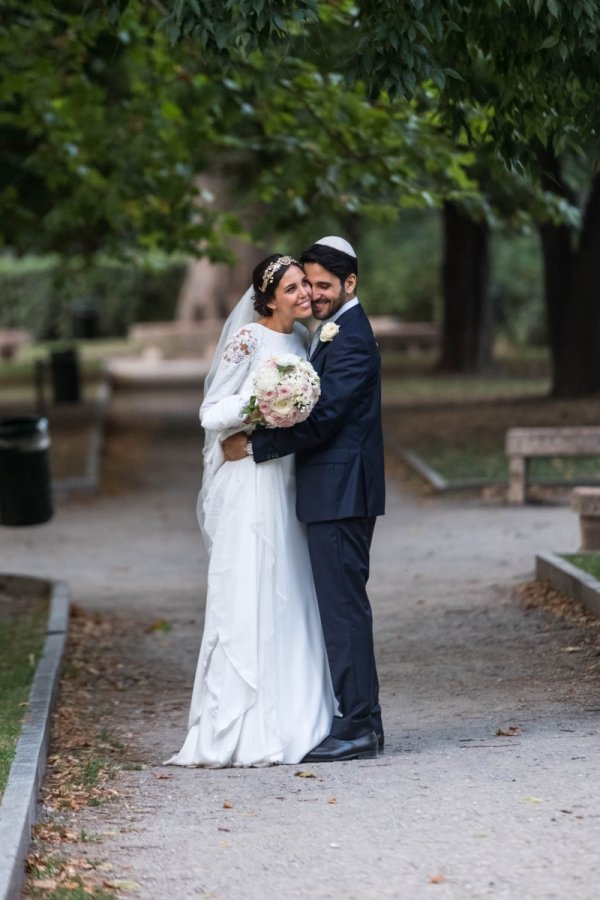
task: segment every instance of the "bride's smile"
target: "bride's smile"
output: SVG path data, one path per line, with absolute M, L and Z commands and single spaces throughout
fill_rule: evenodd
M 302 269 L 296 265 L 290 265 L 278 284 L 272 299 L 267 305 L 271 311 L 271 316 L 261 319 L 260 323 L 273 330 L 287 333 L 291 333 L 294 321 L 312 316 L 312 308 L 311 304 L 312 296 L 310 283 Z

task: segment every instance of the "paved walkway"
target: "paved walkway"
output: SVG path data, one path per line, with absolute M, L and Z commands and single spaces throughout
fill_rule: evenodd
M 145 692 L 127 691 L 111 714 L 111 725 L 136 747 L 144 769 L 118 775 L 126 800 L 73 814 L 74 829 L 86 828 L 102 838 L 90 855 L 110 860 L 115 875 L 140 883 L 137 896 L 151 900 L 294 898 L 345 900 L 447 898 L 572 898 L 596 900 L 600 875 L 600 836 L 597 660 L 582 642 L 582 626 L 559 621 L 542 609 L 529 610 L 511 594 L 515 584 L 531 578 L 535 551 L 576 549 L 578 520 L 566 506 L 509 508 L 468 497 L 422 499 L 398 482 L 389 483 L 389 512 L 376 528 L 371 585 L 386 732 L 386 754 L 375 761 L 309 767 L 314 778 L 297 777 L 301 767 L 219 771 L 163 769 L 159 763 L 181 744 L 201 628 L 206 562 L 195 523 L 195 495 L 199 484 L 200 434 L 196 418 L 197 394 L 183 391 L 117 393 L 112 409 L 103 495 L 64 502 L 51 524 L 27 530 L 4 529 L 0 537 L 0 569 L 67 580 L 76 603 L 91 609 L 126 614 L 144 624 L 162 616 L 173 625 L 168 634 L 145 633 L 119 644 L 126 666 L 133 657 L 148 673 Z M 496 730 L 521 729 L 515 737 L 496 737 Z

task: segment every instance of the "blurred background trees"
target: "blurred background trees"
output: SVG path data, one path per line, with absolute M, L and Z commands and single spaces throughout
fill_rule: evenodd
M 598 60 L 599 8 L 593 0 L 543 0 L 428 3 L 423 0 L 382 0 L 376 4 L 309 0 L 237 0 L 220 4 L 207 0 L 104 0 L 18 3 L 0 1 L 1 210 L 0 233 L 15 300 L 2 303 L 2 319 L 18 316 L 24 305 L 15 286 L 15 254 L 54 254 L 52 292 L 64 298 L 79 284 L 76 273 L 96 271 L 116 259 L 168 269 L 193 252 L 217 261 L 231 260 L 231 237 L 241 233 L 260 247 L 297 250 L 327 231 L 345 231 L 358 246 L 367 310 L 441 322 L 443 335 L 440 365 L 447 371 L 479 371 L 492 366 L 495 337 L 550 345 L 555 395 L 578 396 L 600 391 L 600 253 L 600 185 L 597 173 L 600 76 Z M 201 172 L 227 180 L 228 206 L 199 185 Z M 94 274 L 97 302 L 107 311 L 111 301 Z M 141 317 L 155 309 L 146 300 L 129 314 Z

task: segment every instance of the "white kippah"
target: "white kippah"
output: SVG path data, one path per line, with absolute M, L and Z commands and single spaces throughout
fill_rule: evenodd
M 322 238 L 314 243 L 324 245 L 342 252 L 356 259 L 356 254 L 350 243 L 343 238 L 335 235 L 331 235 Z

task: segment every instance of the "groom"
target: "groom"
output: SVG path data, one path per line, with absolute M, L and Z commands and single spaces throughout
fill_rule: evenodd
M 231 462 L 252 453 L 256 464 L 296 452 L 297 516 L 307 527 L 308 544 L 333 685 L 341 714 L 333 718 L 330 735 L 304 758 L 307 763 L 376 757 L 384 742 L 373 642 L 372 615 L 366 588 L 369 572 L 370 547 L 377 516 L 384 514 L 384 469 L 380 385 L 380 357 L 369 322 L 356 296 L 357 260 L 352 246 L 341 237 L 327 236 L 314 244 L 299 257 L 312 287 L 312 313 L 320 323 L 309 350 L 309 359 L 321 378 L 321 396 L 309 418 L 297 426 L 235 434 L 223 443 L 225 458 Z

